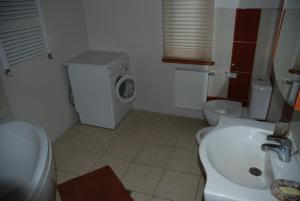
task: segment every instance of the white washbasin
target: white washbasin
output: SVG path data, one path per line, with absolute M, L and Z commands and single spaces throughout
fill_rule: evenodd
M 218 135 L 218 140 L 212 140 L 208 143 L 211 145 L 207 147 L 207 152 L 209 161 L 214 168 L 222 175 L 229 180 L 239 185 L 252 188 L 261 189 L 265 189 L 269 184 L 270 179 L 268 179 L 268 175 L 264 174 L 263 176 L 257 177 L 252 176 L 249 172 L 249 168 L 254 167 L 261 169 L 265 173 L 267 164 L 266 156 L 266 152 L 262 152 L 260 148 L 265 141 L 266 135 L 262 133 L 258 132 L 252 130 L 251 127 L 233 126 L 216 131 L 214 135 Z M 241 145 L 243 146 L 241 150 Z M 241 135 L 241 131 L 243 134 Z
M 55 171 L 52 156 L 51 144 L 43 129 L 25 122 L 18 121 L 9 122 L 0 124 L 0 183 L 0 200 L 21 201 L 50 201 L 55 200 L 55 188 L 56 182 Z
M 276 201 L 277 199 L 272 196 L 270 189 L 271 184 L 274 179 L 292 179 L 298 181 L 300 180 L 299 166 L 294 157 L 290 163 L 284 163 L 280 161 L 275 153 L 261 151 L 261 145 L 266 142 L 266 136 L 273 133 L 274 125 L 269 123 L 259 122 L 251 120 L 236 119 L 227 117 L 221 117 L 219 125 L 207 136 L 201 142 L 199 150 L 200 159 L 204 167 L 207 178 L 204 191 L 205 201 Z M 259 176 L 255 176 L 249 172 L 249 168 L 257 168 L 263 173 Z

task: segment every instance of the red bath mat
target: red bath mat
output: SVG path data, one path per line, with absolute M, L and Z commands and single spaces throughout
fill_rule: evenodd
M 99 169 L 68 181 L 57 186 L 59 191 L 62 201 L 133 201 L 128 192 L 124 187 L 113 171 L 108 165 L 104 167 Z

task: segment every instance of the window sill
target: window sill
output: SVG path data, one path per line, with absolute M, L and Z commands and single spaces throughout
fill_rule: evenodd
M 297 74 L 300 75 L 300 68 L 292 68 L 294 69 L 289 69 L 289 73 L 293 74 Z
M 180 59 L 168 58 L 164 58 L 163 57 L 162 62 L 167 63 L 172 63 L 187 64 L 202 65 L 213 65 L 216 63 L 212 61 L 208 61 L 194 60 L 190 60 Z

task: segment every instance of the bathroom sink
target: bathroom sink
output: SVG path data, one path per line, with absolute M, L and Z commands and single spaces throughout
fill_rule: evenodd
M 34 126 L 28 123 L 19 121 L 13 121 L 0 124 L 0 161 L 1 159 L 0 168 L 0 200 L 19 201 L 50 201 L 55 200 L 56 178 L 52 153 L 51 144 L 44 130 L 38 126 Z
M 300 180 L 299 170 L 299 166 L 295 158 L 289 163 L 280 162 L 276 153 L 261 151 L 261 145 L 266 142 L 266 136 L 273 133 L 274 125 L 269 123 L 225 117 L 221 117 L 220 122 L 217 127 L 202 140 L 199 150 L 200 158 L 205 170 L 207 177 L 204 193 L 205 201 L 253 201 L 262 200 L 267 201 L 278 200 L 271 195 L 270 187 L 274 179 L 292 179 L 298 181 Z
M 268 174 L 263 174 L 263 176 L 254 176 L 248 172 L 250 168 L 260 170 L 264 172 L 267 170 L 268 163 L 266 159 L 266 152 L 262 152 L 260 148 L 265 141 L 266 136 L 264 133 L 258 132 L 248 127 L 235 126 L 218 130 L 214 134 L 218 136 L 218 140 L 211 140 L 209 145 L 207 148 L 207 153 L 210 164 L 223 176 L 227 179 L 241 186 L 259 189 L 265 189 L 269 184 L 270 179 Z

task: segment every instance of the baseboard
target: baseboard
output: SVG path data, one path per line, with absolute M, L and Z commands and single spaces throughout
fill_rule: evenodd
M 190 110 L 186 109 L 178 108 L 175 107 L 171 109 L 161 108 L 152 108 L 144 106 L 137 105 L 133 105 L 132 107 L 133 109 L 146 111 L 159 113 L 163 114 L 179 116 L 192 118 L 203 119 L 204 119 L 202 112 L 199 110 Z

